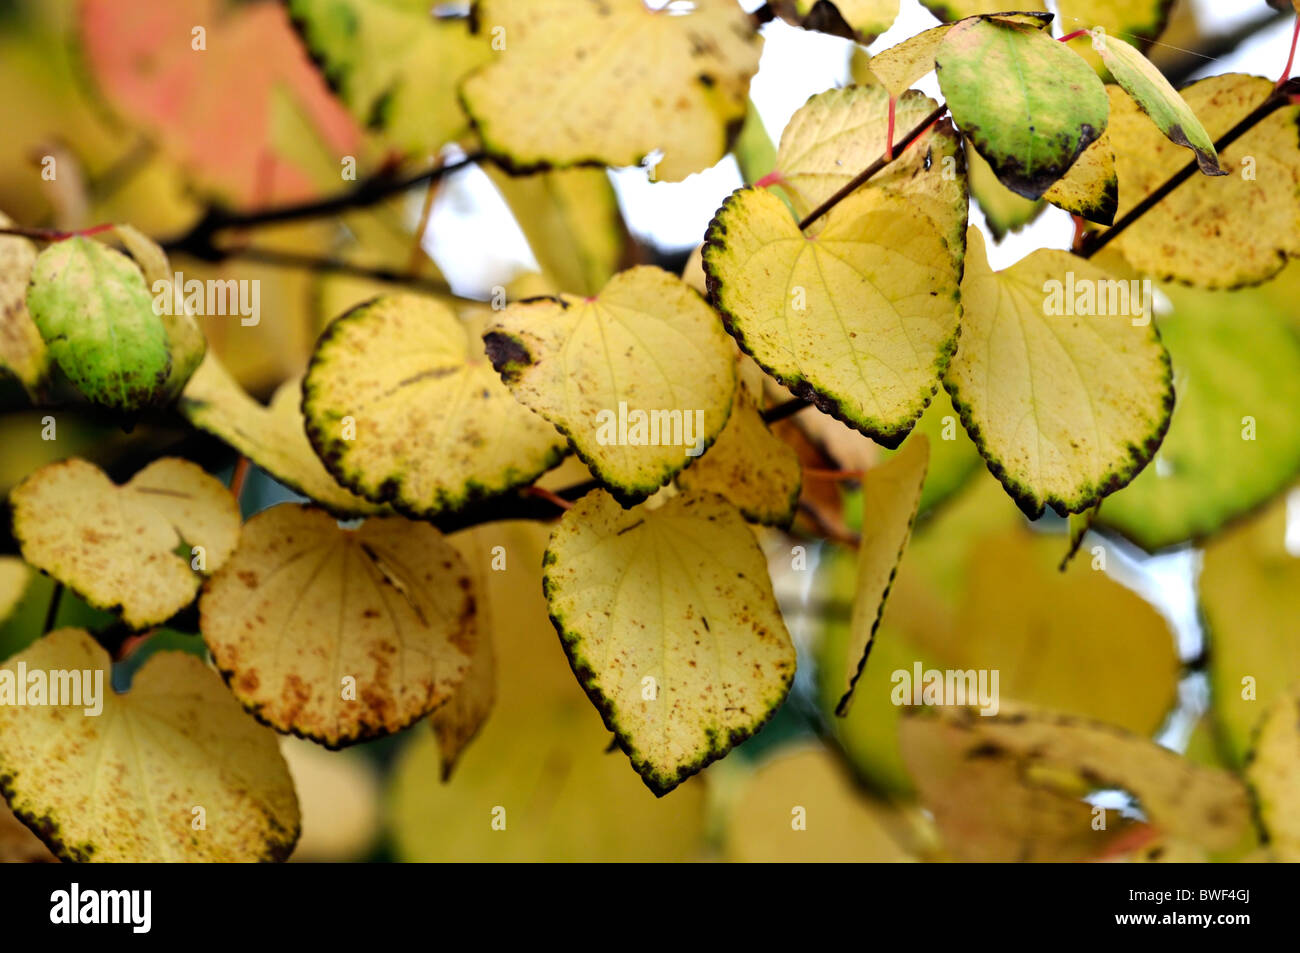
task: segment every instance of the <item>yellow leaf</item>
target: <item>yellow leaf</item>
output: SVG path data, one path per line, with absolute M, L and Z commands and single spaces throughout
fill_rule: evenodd
M 598 491 L 589 494 L 564 515 L 554 532 L 544 562 L 548 606 L 575 674 L 648 787 L 661 796 L 756 732 L 784 700 L 794 677 L 795 653 L 772 591 L 766 563 L 751 530 L 732 506 L 713 494 L 683 494 L 652 510 L 648 504 L 625 511 L 608 494 Z
M 200 622 L 204 639 L 236 698 L 262 721 L 283 732 L 291 732 L 335 748 L 398 731 L 444 704 L 464 677 L 474 652 L 471 585 L 460 556 L 432 526 L 396 518 L 371 519 L 355 530 L 345 530 L 323 512 L 297 504 L 282 504 L 259 513 L 246 524 L 241 545 L 228 564 L 209 581 L 200 600 Z
M 447 541 L 456 548 L 468 568 L 473 587 L 474 608 L 474 646 L 467 673 L 448 701 L 433 712 L 429 719 L 439 747 L 443 782 L 449 780 L 462 753 L 479 732 L 491 712 L 497 693 L 497 666 L 493 633 L 497 625 L 497 611 L 507 597 L 504 592 L 494 594 L 490 578 L 508 569 L 509 554 L 505 547 L 493 546 L 492 542 L 501 536 L 501 527 L 490 524 L 483 524 L 450 536 Z
M 782 135 L 776 163 L 783 189 L 791 198 L 797 215 L 804 217 L 885 153 L 888 143 L 888 112 L 890 96 L 881 86 L 834 88 L 816 95 L 794 114 Z M 940 120 L 862 188 L 905 198 L 930 218 L 957 260 L 963 255 L 967 207 L 965 170 L 958 157 L 960 138 L 946 119 Z M 938 104 L 916 90 L 902 93 L 895 106 L 895 143 L 920 123 Z
M 1283 698 L 1290 685 L 1300 682 L 1300 559 L 1286 550 L 1288 497 L 1284 493 L 1258 514 L 1226 530 L 1206 545 L 1199 580 L 1200 603 L 1211 651 L 1209 673 L 1213 712 L 1226 757 L 1232 765 L 1242 765 L 1250 749 L 1251 739 L 1265 709 Z
M 332 862 L 363 861 L 367 859 L 380 832 L 380 785 L 373 761 L 359 751 L 327 751 L 312 742 L 290 737 L 280 737 L 280 748 L 298 793 L 302 820 L 302 833 L 292 855 L 294 862 Z
M 985 717 L 974 708 L 960 706 L 907 710 L 902 729 L 904 753 L 920 787 L 922 802 L 932 809 L 952 848 L 986 860 L 1044 859 L 1043 850 L 1056 842 L 1086 856 L 1097 856 L 1124 827 L 1109 816 L 1106 831 L 1092 830 L 1093 810 L 1078 798 L 1091 791 L 1118 787 L 1137 798 L 1150 824 L 1161 834 L 1220 852 L 1241 846 L 1250 831 L 1250 812 L 1246 790 L 1237 778 L 1226 772 L 1197 765 L 1147 739 L 1107 725 L 1053 712 L 1003 703 L 1000 713 Z M 992 838 L 987 842 L 971 836 L 971 828 L 985 825 Z M 968 783 L 979 775 L 992 782 L 984 791 Z
M 1151 320 L 1150 309 L 1136 282 L 1118 281 L 1087 260 L 1060 250 L 1042 249 L 997 274 L 989 268 L 982 235 L 971 229 L 962 288 L 962 336 L 944 382 L 968 431 L 995 474 L 1030 519 L 1037 519 L 1049 504 L 1060 514 L 1080 512 L 1131 481 L 1154 454 L 1168 426 L 1173 403 L 1170 363 Z
M 866 46 L 892 25 L 899 12 L 899 0 L 778 0 L 771 5 L 779 16 L 794 25 L 856 41 Z
M 0 623 L 4 622 L 17 607 L 25 592 L 32 575 L 31 571 L 21 558 L 9 556 L 0 556 Z
M 62 629 L 50 634 L 0 668 L 0 684 L 23 664 L 27 672 L 71 672 L 91 681 L 103 710 L 97 715 L 86 715 L 85 693 L 78 704 L 20 706 L 0 704 L 0 777 L 4 778 L 4 794 L 18 816 L 63 860 L 110 862 L 238 862 L 285 859 L 295 846 L 300 826 L 297 798 L 274 734 L 245 716 L 213 673 L 191 654 L 165 651 L 152 656 L 139 671 L 128 694 L 113 692 L 109 656 L 83 629 Z
M 906 442 L 900 452 L 889 461 L 868 471 L 863 482 L 863 514 L 861 540 L 858 551 L 857 581 L 852 612 L 846 669 L 849 677 L 841 685 L 842 693 L 835 712 L 842 717 L 847 715 L 856 684 L 867 663 L 874 635 L 882 619 L 890 588 L 908 542 L 917 512 L 930 457 L 930 441 L 922 435 Z
M 249 397 L 214 355 L 209 354 L 191 378 L 178 403 L 179 410 L 196 427 L 221 439 L 289 488 L 306 496 L 337 516 L 350 517 L 372 514 L 387 509 L 357 496 L 338 484 L 321 463 L 307 438 L 300 409 L 301 385 L 297 379 L 285 382 L 276 392 L 269 406 L 265 407 Z
M 931 28 L 878 53 L 868 64 L 870 70 L 892 96 L 901 97 L 918 80 L 935 69 L 935 54 L 950 26 L 946 25 Z
M 566 443 L 546 421 L 515 400 L 485 358 L 481 337 L 483 318 L 463 322 L 442 303 L 410 294 L 378 296 L 337 318 L 322 335 L 302 386 L 306 433 L 320 458 L 343 485 L 374 502 L 387 502 L 413 518 L 429 518 L 528 483 L 561 461 Z
M 214 572 L 226 562 L 240 537 L 240 516 L 237 503 L 224 485 L 191 462 L 166 456 L 150 464 L 119 488 L 94 465 L 76 458 L 41 467 L 10 492 L 14 532 L 28 563 L 62 582 L 96 608 L 120 612 L 125 623 L 136 630 L 161 623 L 193 601 L 204 574 Z
M 633 0 L 599 4 L 590 0 L 486 0 L 475 7 L 479 29 L 493 39 L 494 59 L 464 82 L 461 96 L 479 131 L 486 150 L 512 167 L 567 166 L 592 162 L 614 166 L 633 166 L 658 149 L 663 158 L 653 169 L 656 178 L 675 182 L 713 165 L 727 152 L 729 127 L 744 119 L 750 78 L 756 72 L 762 44 L 748 15 L 732 0 L 696 0 L 689 15 L 669 8 L 654 11 Z
M 503 195 L 541 267 L 559 290 L 580 295 L 594 295 L 614 274 L 623 255 L 626 236 L 616 196 L 605 170 L 596 169 L 565 169 L 525 176 L 512 176 L 488 164 L 485 171 Z
M 917 859 L 903 846 L 907 827 L 900 813 L 858 791 L 844 769 L 824 747 L 805 747 L 779 754 L 764 763 L 745 782 L 726 819 L 725 855 L 732 862 L 843 862 L 862 863 L 907 862 Z
M 783 203 L 768 192 L 745 187 L 730 195 L 710 225 L 703 256 L 712 300 L 743 349 L 780 382 L 832 415 L 887 446 L 897 446 L 924 411 L 955 347 L 959 310 L 955 261 L 930 218 L 906 199 L 870 189 L 858 191 L 831 210 L 817 236 L 804 236 Z
M 628 503 L 645 498 L 666 483 L 712 443 L 727 421 L 735 385 L 733 349 L 714 312 L 684 282 L 660 269 L 646 266 L 619 273 L 596 297 L 585 299 L 570 295 L 532 299 L 511 304 L 491 321 L 484 336 L 489 358 L 517 399 L 549 421 L 568 438 L 579 456 L 622 502 Z
M 1089 145 L 1063 176 L 1055 181 L 1042 196 L 1048 202 L 1092 222 L 1109 225 L 1113 222 L 1118 204 L 1118 182 L 1108 130 L 1098 139 Z
M 757 393 L 743 382 L 737 389 L 732 411 L 726 425 L 716 441 L 702 457 L 677 476 L 677 484 L 681 489 L 710 491 L 725 497 L 739 509 L 746 519 L 766 525 L 788 526 L 795 516 L 801 490 L 802 474 L 798 456 L 794 449 L 771 432 L 760 413 L 761 382 Z
M 1300 862 L 1300 807 L 1296 795 L 1300 788 L 1300 692 L 1294 687 L 1272 704 L 1261 718 L 1253 749 L 1246 767 L 1246 779 L 1250 786 L 1260 824 L 1267 843 L 1278 861 L 1287 863 Z
M 1300 255 L 1300 151 L 1295 147 L 1300 108 L 1288 105 L 1275 112 L 1219 154 L 1221 165 L 1230 174 L 1219 177 L 1192 176 L 1114 240 L 1116 246 L 1140 273 L 1209 288 L 1234 288 L 1267 280 L 1283 268 L 1289 256 Z M 1109 128 L 1120 186 L 1119 218 L 1189 163 L 1187 151 L 1167 138 L 1118 86 L 1108 87 L 1111 104 Z M 1197 81 L 1179 91 L 1189 107 L 1202 122 L 1211 140 L 1216 140 L 1273 94 L 1272 81 L 1239 74 L 1226 74 Z
M 32 242 L 22 237 L 0 235 L 0 370 L 11 372 L 30 393 L 39 390 L 49 375 L 50 359 L 44 340 L 27 309 L 26 296 L 32 268 L 38 255 Z M 0 228 L 13 226 L 12 220 L 0 212 Z

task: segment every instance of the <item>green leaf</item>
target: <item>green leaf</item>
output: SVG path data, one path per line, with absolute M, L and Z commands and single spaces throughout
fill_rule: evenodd
M 794 677 L 796 655 L 774 597 L 765 559 L 754 536 L 736 509 L 714 494 L 683 494 L 654 510 L 647 504 L 625 511 L 604 491 L 590 493 L 562 517 L 546 553 L 544 583 L 551 615 L 575 674 L 648 787 L 661 796 L 756 732 L 786 698 Z
M 408 293 L 379 296 L 339 316 L 322 334 L 304 380 L 302 407 L 308 436 L 324 464 L 341 484 L 373 502 L 386 503 L 414 518 L 429 518 L 530 483 L 561 460 L 567 448 L 564 439 L 542 418 L 517 402 L 487 361 L 480 335 L 487 318 L 463 321 L 441 302 Z
M 1007 235 L 1018 231 L 1037 218 L 1047 204 L 1042 199 L 1030 200 L 1013 192 L 1001 183 L 986 160 L 976 151 L 968 139 L 964 151 L 967 166 L 970 191 L 984 217 L 996 243 L 1001 242 Z
M 1173 404 L 1169 358 L 1150 319 L 1150 306 L 1139 292 L 1135 301 L 1131 282 L 1119 281 L 1093 263 L 1061 250 L 1040 249 L 1000 273 L 990 270 L 981 233 L 972 228 L 962 286 L 963 318 L 958 350 L 946 372 L 945 384 L 969 434 L 995 474 L 1030 519 L 1037 519 L 1049 504 L 1061 515 L 1085 510 L 1132 480 L 1153 457 L 1168 427 Z
M 1199 586 L 1200 605 L 1209 640 L 1211 703 L 1218 735 L 1230 764 L 1243 765 L 1254 733 L 1265 710 L 1300 680 L 1300 559 L 1286 550 L 1288 497 L 1282 495 L 1255 517 L 1229 528 L 1205 547 Z
M 51 245 L 36 258 L 26 304 L 53 358 L 74 385 L 92 402 L 129 415 L 161 403 L 166 397 L 172 366 L 166 329 L 154 308 L 153 299 L 139 267 L 124 255 L 88 238 L 77 236 Z
M 1158 321 L 1161 337 L 1170 354 L 1177 397 L 1169 431 L 1154 460 L 1131 484 L 1109 498 L 1097 521 L 1151 551 L 1210 536 L 1234 519 L 1249 513 L 1290 485 L 1300 472 L 1300 421 L 1293 409 L 1300 404 L 1300 330 L 1291 325 L 1294 299 L 1282 301 L 1267 287 L 1215 292 L 1169 285 L 1163 289 L 1173 302 L 1173 312 Z M 1300 270 L 1294 269 L 1274 281 L 1295 287 Z
M 935 56 L 940 86 L 956 124 L 991 165 L 1000 180 L 1011 190 L 1031 200 L 1040 197 L 1065 174 L 1085 149 L 1105 132 L 1109 110 L 1105 89 L 1093 70 L 1074 53 L 1039 29 L 987 18 L 971 18 L 952 26 Z
M 1122 40 L 1097 29 L 1092 32 L 1094 46 L 1112 75 L 1140 108 L 1173 143 L 1192 149 L 1202 173 L 1208 175 L 1228 175 L 1221 165 L 1211 137 L 1188 105 L 1158 69 L 1135 48 Z

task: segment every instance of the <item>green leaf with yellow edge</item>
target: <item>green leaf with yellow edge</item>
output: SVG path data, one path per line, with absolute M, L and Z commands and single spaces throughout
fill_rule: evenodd
M 1034 220 L 1045 207 L 1044 199 L 1030 200 L 1009 190 L 1003 185 L 985 159 L 967 141 L 964 152 L 968 173 L 969 188 L 996 242 L 1001 242 L 1007 234 L 1016 232 Z
M 479 732 L 492 710 L 497 694 L 497 664 L 493 635 L 499 603 L 493 597 L 490 577 L 508 569 L 508 550 L 493 543 L 502 536 L 500 527 L 484 523 L 448 537 L 448 542 L 457 549 L 466 566 L 473 586 L 474 612 L 474 645 L 467 673 L 448 701 L 433 712 L 429 720 L 437 741 L 443 767 L 443 782 L 449 780 L 462 753 Z
M 0 668 L 0 687 L 25 665 L 29 680 L 34 671 L 82 673 L 93 682 L 100 711 L 90 716 L 85 694 L 80 704 L 0 705 L 0 788 L 17 815 L 63 860 L 86 862 L 226 862 L 283 861 L 291 853 L 301 828 L 297 798 L 274 734 L 245 716 L 214 674 L 196 657 L 182 652 L 158 652 L 143 665 L 126 695 L 113 692 L 110 656 L 82 629 L 60 629 L 48 635 Z M 199 807 L 207 820 L 204 829 L 194 825 Z
M 512 176 L 488 164 L 485 170 L 507 202 L 544 274 L 548 275 L 559 290 L 580 295 L 594 295 L 614 275 L 623 256 L 627 237 L 615 193 L 606 173 L 598 169 L 564 169 L 524 176 Z
M 848 183 L 854 176 L 885 153 L 888 143 L 889 94 L 880 86 L 829 89 L 813 96 L 794 114 L 783 133 L 776 161 L 780 185 L 792 199 L 796 215 L 805 216 Z M 942 120 L 923 135 L 885 169 L 873 176 L 864 189 L 904 198 L 930 218 L 956 258 L 963 253 L 967 206 L 965 170 L 959 156 L 961 142 L 948 120 Z M 937 103 L 917 91 L 907 91 L 895 105 L 895 140 L 901 138 L 933 111 Z
M 0 235 L 0 369 L 10 372 L 30 394 L 39 392 L 49 375 L 50 358 L 44 339 L 29 313 L 26 298 L 28 284 L 37 255 L 35 245 L 24 237 Z M 14 226 L 11 219 L 0 212 L 0 228 Z
M 903 813 L 864 794 L 832 754 L 823 747 L 806 746 L 779 753 L 761 764 L 747 780 L 725 816 L 724 852 L 727 861 L 760 863 L 783 862 L 831 862 L 874 863 L 907 862 L 918 859 L 908 848 L 909 826 Z
M 1213 289 L 1234 288 L 1266 281 L 1282 269 L 1289 256 L 1300 255 L 1300 151 L 1296 147 L 1300 107 L 1292 105 L 1277 110 L 1218 154 L 1221 165 L 1231 173 L 1223 177 L 1193 176 L 1131 225 L 1113 242 L 1137 271 L 1150 276 Z M 1120 184 L 1120 218 L 1189 163 L 1185 149 L 1168 140 L 1120 87 L 1112 86 L 1110 132 Z M 1273 81 L 1239 74 L 1226 74 L 1197 81 L 1180 90 L 1183 99 L 1203 124 L 1212 141 L 1222 136 L 1273 94 Z
M 935 55 L 939 84 L 955 122 L 1010 190 L 1032 200 L 1040 197 L 1106 129 L 1108 110 L 1105 88 L 1090 67 L 1071 51 L 1037 28 L 989 18 L 969 18 L 951 27 Z
M 717 438 L 729 415 L 735 385 L 734 350 L 715 314 L 695 291 L 674 276 L 655 267 L 641 266 L 619 273 L 593 299 L 567 295 L 523 300 L 495 314 L 484 335 L 488 357 L 517 400 L 555 425 L 597 477 L 626 505 L 645 498 L 669 481 Z
M 337 516 L 348 518 L 382 512 L 387 508 L 357 496 L 337 483 L 321 462 L 307 438 L 301 410 L 301 382 L 296 379 L 288 380 L 276 391 L 269 406 L 263 406 L 244 391 L 214 354 L 209 354 L 189 381 L 178 403 L 178 409 L 196 427 L 219 438 L 255 463 L 279 482 L 309 498 Z
M 883 616 L 887 599 L 900 561 L 906 548 L 917 512 L 930 457 L 930 444 L 923 434 L 905 443 L 899 453 L 890 460 L 868 471 L 863 481 L 863 512 L 861 536 L 857 556 L 857 576 L 851 620 L 846 670 L 849 676 L 843 683 L 841 696 L 836 706 L 836 714 L 843 718 L 848 713 L 856 684 L 867 664 L 874 636 Z
M 898 16 L 900 0 L 777 0 L 772 6 L 778 15 L 792 24 L 807 29 L 834 35 L 868 45 L 880 34 L 888 30 Z
M 1214 176 L 1229 174 L 1220 165 L 1213 141 L 1193 111 L 1159 70 L 1135 48 L 1118 37 L 1109 35 L 1104 30 L 1094 29 L 1092 33 L 1093 44 L 1110 73 L 1137 105 L 1169 140 L 1192 151 L 1202 174 Z
M 1106 225 L 1112 224 L 1118 207 L 1118 180 L 1108 133 L 1104 134 L 1088 146 L 1065 175 L 1056 181 L 1042 196 L 1045 200 L 1088 221 Z
M 762 44 L 748 15 L 732 0 L 696 0 L 689 15 L 669 8 L 654 11 L 638 3 L 609 4 L 595 0 L 484 0 L 475 7 L 479 29 L 502 42 L 490 63 L 463 82 L 462 98 L 488 153 L 511 168 L 582 165 L 634 166 L 658 149 L 663 157 L 655 166 L 655 178 L 677 182 L 716 163 L 727 152 L 730 127 L 742 121 L 747 107 L 749 80 L 756 73 Z
M 1300 806 L 1295 795 L 1300 786 L 1300 686 L 1293 686 L 1291 690 L 1271 704 L 1261 718 L 1245 770 L 1262 836 L 1277 861 L 1287 863 L 1300 862 Z
M 1290 485 L 1300 473 L 1300 421 L 1292 409 L 1300 404 L 1300 328 L 1291 326 L 1295 299 L 1279 300 L 1270 286 L 1215 292 L 1170 285 L 1163 289 L 1173 303 L 1173 312 L 1158 319 L 1162 341 L 1170 352 L 1177 400 L 1168 433 L 1154 461 L 1128 486 L 1108 499 L 1098 522 L 1151 551 L 1210 536 L 1232 520 L 1249 513 Z M 1288 282 L 1294 289 L 1300 266 L 1293 266 L 1273 283 Z
M 902 728 L 904 754 L 918 781 L 922 802 L 934 812 L 940 828 L 949 834 L 948 846 L 964 850 L 981 842 L 962 836 L 972 811 L 990 816 L 997 834 L 1014 833 L 1018 843 L 1006 844 L 999 838 L 988 845 L 997 856 L 984 856 L 987 861 L 1021 859 L 1006 854 L 1005 847 L 1036 851 L 1035 842 L 1048 843 L 1053 828 L 1075 842 L 1092 836 L 1098 849 L 1085 853 L 1096 857 L 1118 831 L 1113 823 L 1105 833 L 1091 830 L 1092 808 L 1083 803 L 1067 817 L 1042 816 L 1016 802 L 1037 789 L 1076 799 L 1093 790 L 1119 788 L 1135 796 L 1152 827 L 1162 835 L 1220 852 L 1240 847 L 1248 839 L 1251 825 L 1248 798 L 1244 785 L 1230 773 L 1197 765 L 1143 737 L 1109 725 L 1052 711 L 1004 702 L 999 713 L 985 716 L 975 707 L 962 706 L 907 709 Z M 966 781 L 974 772 L 996 771 L 1004 776 L 1006 796 L 983 798 L 975 795 Z M 1044 830 L 1036 828 L 1041 820 L 1056 821 Z M 1077 837 L 1074 832 L 1075 823 L 1083 826 Z
M 439 301 L 406 293 L 376 297 L 337 318 L 322 334 L 302 385 L 302 407 L 308 437 L 320 458 L 340 484 L 376 503 L 389 503 L 412 518 L 430 518 L 529 483 L 559 462 L 566 450 L 565 441 L 548 422 L 515 400 L 487 360 L 481 339 L 484 317 L 463 321 Z
M 544 584 L 551 616 L 577 678 L 647 786 L 660 797 L 758 731 L 788 695 L 795 671 L 795 652 L 774 597 L 765 560 L 753 534 L 737 510 L 715 494 L 682 494 L 653 509 L 648 504 L 626 511 L 604 491 L 594 491 L 566 513 L 553 533 L 545 558 Z
M 444 144 L 464 138 L 470 124 L 458 101 L 458 85 L 467 74 L 490 61 L 492 54 L 489 36 L 471 33 L 467 18 L 439 18 L 424 0 L 289 0 L 288 11 L 307 48 L 347 108 L 361 124 L 382 130 L 385 141 L 408 154 L 423 156 L 436 153 Z
M 167 333 L 139 268 L 128 257 L 93 240 L 77 236 L 50 245 L 36 258 L 27 295 L 27 307 L 53 359 L 82 394 L 96 404 L 124 414 L 136 413 L 165 401 L 172 365 Z
M 1168 427 L 1173 403 L 1169 358 L 1150 319 L 1149 304 L 1133 302 L 1128 281 L 1118 281 L 1086 259 L 1053 249 L 1039 250 L 997 274 L 989 267 L 982 236 L 972 228 L 962 286 L 962 332 L 957 352 L 948 368 L 945 384 L 969 434 L 995 474 L 1028 517 L 1037 519 L 1049 504 L 1060 514 L 1080 512 L 1131 481 L 1152 458 Z
M 794 519 L 802 486 L 802 472 L 798 456 L 793 447 L 773 434 L 761 414 L 763 384 L 760 369 L 750 361 L 739 365 L 739 380 L 729 420 L 718 438 L 703 456 L 678 475 L 676 484 L 683 490 L 711 491 L 725 497 L 738 508 L 748 521 L 785 528 Z M 755 370 L 759 379 L 753 380 Z
M 14 534 L 28 563 L 62 582 L 96 608 L 120 612 L 125 623 L 137 630 L 161 623 L 193 601 L 204 574 L 218 571 L 234 550 L 241 531 L 238 504 L 224 485 L 192 462 L 166 456 L 151 463 L 119 488 L 95 465 L 75 458 L 41 467 L 10 492 Z
M 202 637 L 235 697 L 260 720 L 283 732 L 300 735 L 334 748 L 390 734 L 415 722 L 446 702 L 464 678 L 475 650 L 471 583 L 459 553 L 431 526 L 398 518 L 373 518 L 354 530 L 344 529 L 323 511 L 297 504 L 282 504 L 258 513 L 246 524 L 238 551 L 205 588 L 199 604 Z
M 887 446 L 898 446 L 924 411 L 955 347 L 959 312 L 956 261 L 930 218 L 905 198 L 870 189 L 858 191 L 832 209 L 816 236 L 803 235 L 784 203 L 766 191 L 744 188 L 732 193 L 718 212 L 708 230 L 703 256 L 711 299 L 736 340 L 766 371 L 799 396 L 812 400 L 819 408 Z
M 1265 710 L 1300 680 L 1300 559 L 1286 548 L 1288 498 L 1283 495 L 1251 519 L 1229 528 L 1205 547 L 1199 582 L 1199 598 L 1210 647 L 1209 673 L 1212 709 L 1225 756 L 1233 766 L 1244 764 L 1255 731 Z

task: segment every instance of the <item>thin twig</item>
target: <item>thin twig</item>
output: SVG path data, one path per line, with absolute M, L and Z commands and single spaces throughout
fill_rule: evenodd
M 43 634 L 48 634 L 53 630 L 61 603 L 61 599 L 64 591 L 64 586 L 62 582 L 56 581 L 53 589 L 42 629 Z

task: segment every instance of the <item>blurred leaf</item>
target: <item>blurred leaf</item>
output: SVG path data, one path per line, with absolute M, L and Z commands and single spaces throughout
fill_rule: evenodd
M 37 256 L 35 245 L 24 237 L 0 236 L 0 369 L 13 374 L 30 394 L 40 390 L 49 372 L 50 357 L 42 335 L 28 311 L 26 300 L 27 288 Z M 13 226 L 12 220 L 0 212 L 0 228 Z
M 1246 778 L 1250 786 L 1264 840 L 1279 862 L 1300 862 L 1300 807 L 1295 796 L 1300 787 L 1300 693 L 1298 684 L 1270 705 L 1260 722 L 1246 769 Z

